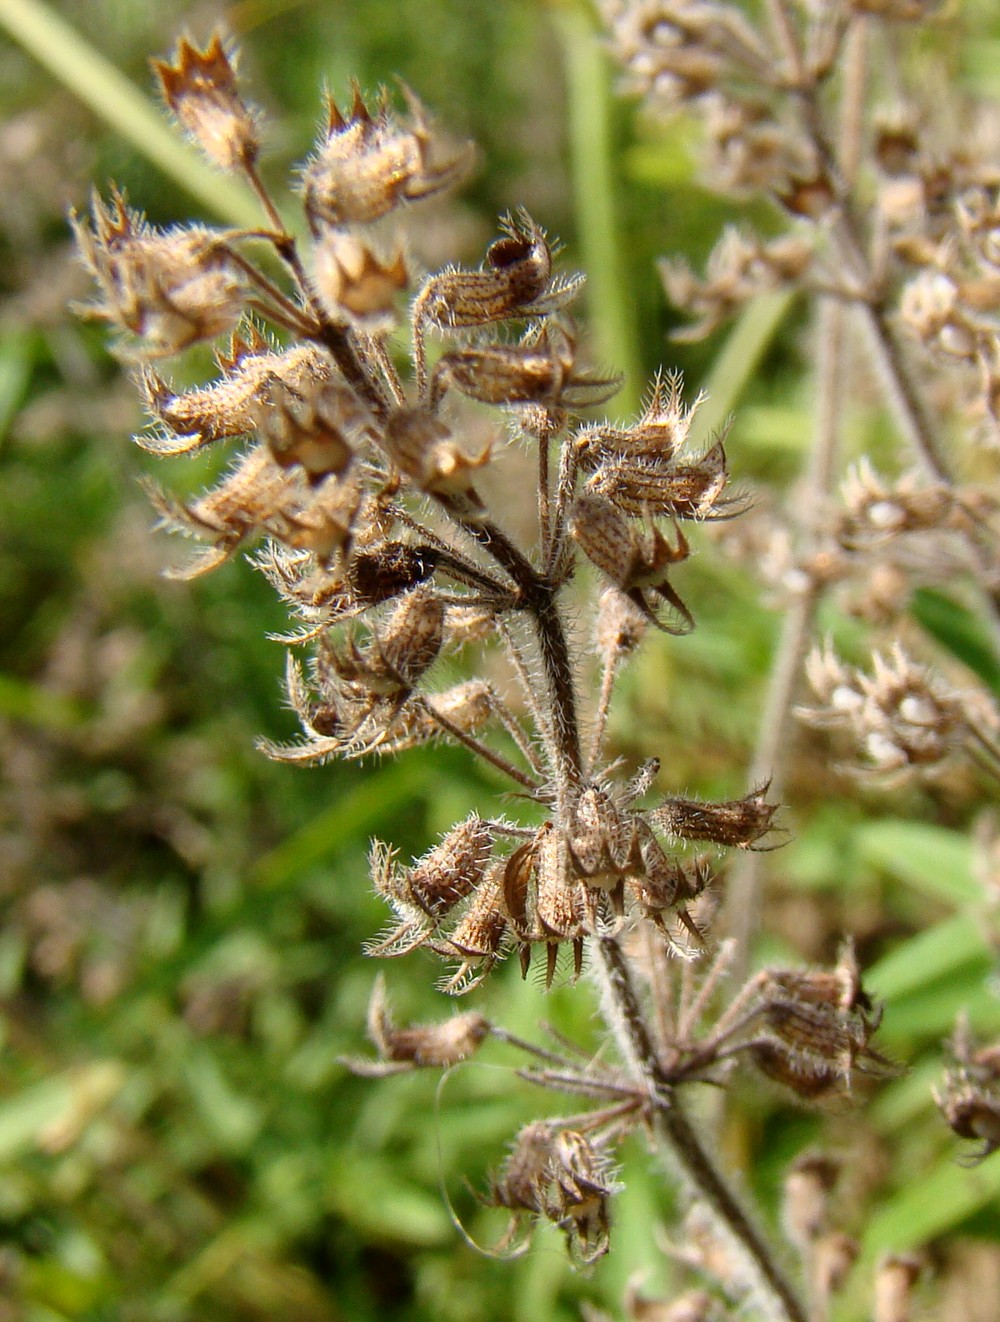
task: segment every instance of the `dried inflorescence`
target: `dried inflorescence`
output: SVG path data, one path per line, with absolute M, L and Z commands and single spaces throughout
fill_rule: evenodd
M 806 671 L 819 705 L 799 710 L 800 718 L 812 725 L 846 731 L 865 760 L 857 769 L 878 773 L 885 783 L 897 783 L 915 773 L 938 771 L 953 753 L 984 733 L 975 731 L 963 696 L 909 658 L 899 644 L 894 644 L 888 655 L 874 654 L 871 676 L 842 662 L 829 646 L 814 651 L 807 660 Z
M 504 1247 L 512 1243 L 524 1216 L 551 1222 L 564 1232 L 570 1252 L 583 1266 L 595 1262 L 609 1250 L 609 1199 L 618 1188 L 609 1156 L 598 1139 L 555 1122 L 532 1122 L 521 1130 L 501 1171 L 492 1180 L 484 1201 L 493 1206 L 510 1209 L 512 1216 Z
M 879 1019 L 848 956 L 833 971 L 769 969 L 753 977 L 707 1029 L 726 959 L 713 961 L 699 986 L 685 974 L 671 1033 L 667 1031 L 667 954 L 699 955 L 713 910 L 706 894 L 725 851 L 766 849 L 776 810 L 765 783 L 719 803 L 655 791 L 660 767 L 654 758 L 630 776 L 604 750 L 615 680 L 649 628 L 685 634 L 696 622 L 679 586 L 692 545 L 683 526 L 736 517 L 747 503 L 730 489 L 723 436 L 694 445 L 678 378 L 660 374 L 634 421 L 595 420 L 591 411 L 614 395 L 620 379 L 588 368 L 569 309 L 584 277 L 556 270 L 557 246 L 523 209 L 504 216 L 479 265 L 452 264 L 415 282 L 394 224 L 413 205 L 453 187 L 470 166 L 470 148 L 446 141 L 409 88 L 400 114 L 385 91 L 370 103 L 355 85 L 346 112 L 330 99 L 315 150 L 298 175 L 309 241 L 302 251 L 256 174 L 262 123 L 239 92 L 233 55 L 217 35 L 203 50 L 186 39 L 157 71 L 168 106 L 215 166 L 242 174 L 262 202 L 262 229 L 153 231 L 116 193 L 74 222 L 82 254 L 101 291 L 92 313 L 123 332 L 123 355 L 137 361 L 151 428 L 138 440 L 151 454 L 176 456 L 229 447 L 231 465 L 214 487 L 187 500 L 153 492 L 162 520 L 204 544 L 188 574 L 205 572 L 247 546 L 300 625 L 292 644 L 312 643 L 310 660 L 289 659 L 286 691 L 304 730 L 300 742 L 264 750 L 289 763 L 393 754 L 432 740 L 454 741 L 501 773 L 528 805 L 522 821 L 473 813 L 407 866 L 389 844 L 373 843 L 369 872 L 394 918 L 367 953 L 394 958 L 422 948 L 449 963 L 444 990 L 465 993 L 514 952 L 525 974 L 537 951 L 550 985 L 564 949 L 575 978 L 589 948 L 605 982 L 627 1069 L 617 1070 L 516 1043 L 536 1058 L 528 1077 L 604 1104 L 584 1116 L 526 1126 L 485 1200 L 512 1213 L 510 1241 L 527 1219 L 561 1226 L 576 1259 L 588 1264 L 607 1251 L 612 1148 L 631 1127 L 675 1115 L 674 1087 L 696 1080 L 721 1081 L 739 1057 L 808 1100 L 846 1097 L 859 1077 L 888 1068 L 870 1043 Z M 648 9 L 649 34 L 666 52 L 661 71 L 689 97 L 703 97 L 733 58 L 765 75 L 764 53 L 733 8 L 692 2 Z M 458 1065 L 502 1032 L 471 1011 L 436 1025 L 395 1026 L 379 980 L 368 1012 L 378 1062 L 349 1062 L 368 1075 Z M 730 261 L 700 298 L 709 320 L 757 288 L 800 277 L 810 254 L 797 242 L 730 241 Z M 595 634 L 603 675 L 597 700 L 585 712 L 564 597 L 586 561 L 604 578 Z M 493 506 L 512 442 L 534 454 L 536 534 L 522 546 Z M 223 336 L 214 381 L 181 390 L 149 363 Z M 795 174 L 782 166 L 787 207 L 805 209 L 825 184 L 800 152 Z M 650 1022 L 622 950 L 642 935 L 649 957 Z M 493 648 L 486 678 L 445 676 L 444 659 Z M 712 1166 L 691 1134 L 682 1141 L 682 1164 L 696 1184 Z M 751 1242 L 756 1269 L 779 1299 L 793 1295 Z M 721 1179 L 714 1177 L 714 1202 L 748 1238 Z M 251 254 L 263 242 L 283 275 L 268 274 Z

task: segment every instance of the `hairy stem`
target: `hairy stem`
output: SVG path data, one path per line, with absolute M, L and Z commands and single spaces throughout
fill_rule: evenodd
M 602 1011 L 630 1071 L 647 1090 L 656 1133 L 664 1149 L 681 1174 L 693 1196 L 705 1204 L 728 1241 L 735 1245 L 760 1295 L 767 1300 L 770 1316 L 778 1322 L 809 1322 L 808 1311 L 749 1212 L 714 1163 L 664 1075 L 622 948 L 614 937 L 593 940 L 594 965 L 601 992 Z

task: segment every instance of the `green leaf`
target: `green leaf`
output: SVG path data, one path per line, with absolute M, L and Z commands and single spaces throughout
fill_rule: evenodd
M 916 1248 L 952 1229 L 1000 1195 L 1000 1159 L 994 1158 L 972 1169 L 960 1167 L 950 1158 L 904 1188 L 870 1216 L 863 1241 L 863 1254 L 869 1260 L 884 1252 Z
M 365 778 L 272 851 L 258 860 L 253 869 L 252 880 L 260 887 L 278 887 L 296 881 L 306 869 L 363 837 L 393 815 L 401 805 L 424 796 L 428 786 L 428 768 L 424 759 L 405 759 L 382 768 L 376 780 Z
M 852 835 L 860 856 L 933 898 L 942 899 L 957 907 L 982 901 L 983 893 L 972 872 L 972 844 L 967 835 L 940 827 L 912 821 L 888 819 L 859 826 Z
M 79 1068 L 71 1069 L 6 1098 L 0 1104 L 0 1163 L 10 1162 L 31 1151 L 55 1142 L 58 1135 L 60 1146 L 72 1141 L 123 1087 L 126 1080 L 125 1070 L 117 1060 L 93 1061 Z
M 971 670 L 996 694 L 1000 694 L 1000 663 L 985 626 L 970 610 L 944 593 L 932 588 L 919 588 L 914 592 L 910 607 L 913 616 L 946 650 L 961 661 Z
M 739 315 L 721 350 L 716 357 L 704 388 L 706 398 L 697 411 L 689 435 L 690 445 L 694 448 L 705 443 L 724 426 L 751 377 L 766 353 L 793 303 L 795 294 L 786 291 L 760 295 L 748 304 Z
M 989 948 L 980 923 L 973 915 L 963 913 L 943 921 L 907 940 L 865 972 L 865 983 L 876 995 L 889 1001 L 896 1000 L 972 963 L 988 965 L 990 956 Z

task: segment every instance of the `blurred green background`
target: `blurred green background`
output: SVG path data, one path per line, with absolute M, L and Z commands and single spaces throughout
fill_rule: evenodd
M 649 1291 L 674 1280 L 661 1247 L 673 1189 L 639 1141 L 630 1152 L 609 1258 L 587 1276 L 569 1271 L 558 1235 L 542 1232 L 527 1257 L 511 1264 L 474 1253 L 452 1226 L 443 1189 L 470 1235 L 494 1243 L 505 1225 L 474 1200 L 521 1122 L 558 1105 L 517 1078 L 510 1056 L 493 1045 L 445 1081 L 413 1074 L 377 1083 L 351 1077 L 337 1057 L 364 1052 L 364 1007 L 377 969 L 359 953 L 386 917 L 369 891 L 365 855 L 371 834 L 416 854 L 474 805 L 489 805 L 496 786 L 458 752 L 413 752 L 390 764 L 300 770 L 266 762 L 253 741 L 294 734 L 281 694 L 283 614 L 265 583 L 241 560 L 192 585 L 163 578 L 185 549 L 158 533 L 137 479 L 152 473 L 176 489 L 196 489 L 218 460 L 171 469 L 127 443 L 143 422 L 133 387 L 97 332 L 66 313 L 89 290 L 70 250 L 65 213 L 113 178 L 157 224 L 224 215 L 233 197 L 188 161 L 158 166 L 159 140 L 103 71 L 103 57 L 153 104 L 147 58 L 168 53 L 182 29 L 202 40 L 219 20 L 239 40 L 246 91 L 268 114 L 266 177 L 294 211 L 284 180 L 312 146 L 323 85 L 343 99 L 353 76 L 369 89 L 402 77 L 454 133 L 479 143 L 480 167 L 460 197 L 412 219 L 424 261 L 478 263 L 500 213 L 522 204 L 566 245 L 565 263 L 592 276 L 582 310 L 596 362 L 628 371 L 625 411 L 660 364 L 683 366 L 692 399 L 725 338 L 675 349 L 654 260 L 668 250 L 700 262 L 731 212 L 696 183 L 690 123 L 656 124 L 620 98 L 588 6 L 535 1 L 247 0 L 234 4 L 83 0 L 51 6 L 0 3 L 0 224 L 0 1086 L 0 1322 L 434 1319 L 575 1319 L 583 1298 L 614 1312 L 631 1273 L 647 1269 Z M 747 1094 L 725 1141 L 772 1211 L 783 1165 L 823 1128 L 870 1171 L 845 1228 L 867 1235 L 868 1254 L 957 1232 L 974 1241 L 997 1239 L 997 1171 L 958 1172 L 951 1137 L 935 1120 L 927 1089 L 939 1072 L 937 1044 L 964 1003 L 983 1032 L 1000 1029 L 1000 1009 L 985 985 L 993 960 L 975 921 L 968 808 L 914 793 L 902 801 L 852 801 L 827 767 L 805 757 L 789 791 L 797 839 L 779 856 L 763 954 L 829 958 L 842 931 L 856 930 L 888 1006 L 886 1047 L 916 1064 L 912 1075 L 884 1088 L 864 1120 L 802 1112 L 771 1090 Z M 685 580 L 700 628 L 690 639 L 655 641 L 627 677 L 612 729 L 624 755 L 664 757 L 680 790 L 730 796 L 742 790 L 777 620 L 744 571 L 706 549 Z M 736 479 L 782 486 L 797 471 L 809 434 L 808 342 L 797 310 L 785 310 L 779 335 L 765 315 L 729 377 L 712 381 L 718 406 L 741 405 L 730 451 Z M 514 1032 L 536 1037 L 541 1018 L 594 1044 L 593 1004 L 586 982 L 548 993 L 507 966 L 475 998 L 475 1006 Z M 391 998 L 402 1019 L 440 1018 L 452 1008 L 432 989 L 439 970 L 419 953 L 388 968 Z M 981 43 L 965 75 L 975 84 L 1000 48 L 1000 23 L 972 5 Z M 47 13 L 73 26 L 82 48 L 45 26 Z M 861 426 L 855 444 L 880 443 L 878 418 Z M 913 1197 L 913 1175 L 936 1181 L 928 1201 Z

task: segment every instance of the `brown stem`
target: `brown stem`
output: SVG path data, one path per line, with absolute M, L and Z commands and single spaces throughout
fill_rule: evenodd
M 602 1010 L 630 1070 L 647 1089 L 656 1134 L 695 1196 L 704 1202 L 728 1240 L 737 1247 L 758 1288 L 771 1306 L 771 1316 L 784 1322 L 809 1322 L 808 1311 L 749 1213 L 715 1165 L 677 1100 L 676 1093 L 665 1077 L 632 981 L 626 955 L 614 938 L 594 939 L 595 968 L 602 992 Z
M 583 778 L 583 769 L 572 667 L 562 620 L 556 601 L 557 588 L 534 569 L 530 562 L 498 527 L 489 520 L 472 521 L 445 503 L 446 507 L 467 533 L 507 572 L 518 588 L 520 597 L 519 607 L 530 615 L 533 620 L 546 681 L 546 687 L 551 713 L 550 725 L 555 757 L 555 786 L 560 814 L 568 813 Z

